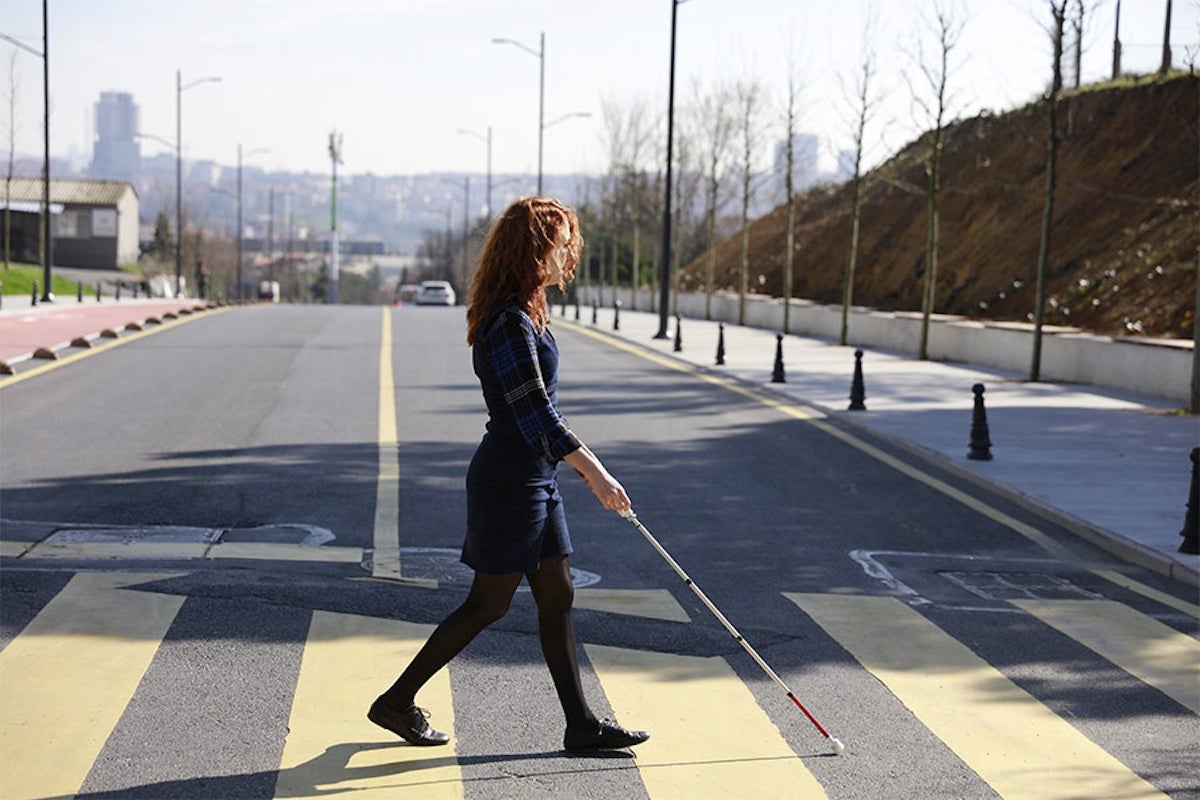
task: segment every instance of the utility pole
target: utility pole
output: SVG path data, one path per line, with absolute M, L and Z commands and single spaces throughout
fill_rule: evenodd
M 667 127 L 667 136 L 663 227 L 659 307 L 659 328 L 653 339 L 668 339 L 667 331 L 670 295 L 671 229 L 672 215 L 673 120 L 674 114 L 675 60 L 677 9 L 681 0 L 671 0 L 672 8 Z
M 338 292 L 339 264 L 339 244 L 337 220 L 337 167 L 342 161 L 342 135 L 335 131 L 330 134 L 328 148 L 332 164 L 331 213 L 331 225 L 329 275 L 329 288 L 327 294 L 327 301 L 330 305 L 339 303 Z

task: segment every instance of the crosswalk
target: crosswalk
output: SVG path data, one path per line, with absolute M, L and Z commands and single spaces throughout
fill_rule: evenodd
M 787 592 L 785 600 L 843 651 L 854 668 L 870 676 L 911 714 L 911 721 L 941 742 L 980 786 L 975 796 L 1011 798 L 1158 798 L 1172 796 L 1156 775 L 1142 774 L 1088 737 L 1071 719 L 924 614 L 895 597 Z M 144 586 L 167 575 L 78 572 L 0 649 L 0 796 L 13 800 L 76 796 L 146 674 L 187 598 Z M 850 740 L 848 756 L 831 763 L 810 728 L 804 738 L 776 721 L 787 700 L 768 708 L 729 659 L 585 642 L 586 661 L 615 714 L 653 732 L 626 769 L 636 791 L 647 798 L 887 796 L 885 788 L 846 790 L 857 759 L 871 758 Z M 410 748 L 365 720 L 364 707 L 424 643 L 431 626 L 326 610 L 313 610 L 293 690 L 287 697 L 287 733 L 279 751 L 274 797 L 439 798 L 555 796 L 544 775 L 533 794 L 509 793 L 466 775 L 478 759 L 461 751 L 457 736 L 447 748 Z M 1200 641 L 1115 600 L 1009 600 L 1031 623 L 1044 625 L 1172 702 L 1188 731 L 1196 731 L 1200 706 Z M 584 604 L 654 620 L 657 625 L 694 625 L 667 591 L 621 594 L 609 589 L 587 596 Z M 422 691 L 421 701 L 436 710 L 436 727 L 455 734 L 458 695 L 473 679 L 468 665 L 456 660 Z M 1200 741 L 1155 742 L 1155 748 L 1178 748 L 1179 761 L 1196 764 Z M 792 664 L 790 673 L 803 679 L 805 664 Z M 254 675 L 231 675 L 228 680 L 254 681 Z

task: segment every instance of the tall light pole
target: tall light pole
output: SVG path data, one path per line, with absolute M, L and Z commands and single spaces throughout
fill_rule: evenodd
M 182 93 L 186 90 L 206 82 L 219 82 L 222 78 L 214 76 L 203 77 L 190 82 L 186 85 L 182 83 L 181 70 L 176 70 L 176 136 L 175 140 L 176 152 L 176 249 L 175 257 L 176 269 L 176 279 L 175 294 L 177 298 L 182 292 L 182 231 L 183 221 L 182 198 L 182 158 L 181 105 Z
M 339 277 L 339 239 L 337 223 L 337 167 L 342 161 L 342 135 L 334 131 L 329 136 L 328 151 L 331 159 L 332 167 L 331 202 L 331 227 L 329 273 L 329 289 L 327 295 L 327 303 L 336 305 L 339 301 L 338 281 Z
M 686 0 L 671 0 L 672 7 L 668 104 L 664 210 L 663 217 L 663 228 L 659 308 L 659 328 L 654 339 L 668 339 L 667 331 L 670 282 L 671 229 L 672 215 L 673 122 L 675 75 L 675 54 L 677 9 L 679 4 Z
M 43 91 L 44 168 L 43 199 L 44 210 L 43 223 L 44 245 L 42 249 L 43 275 L 43 291 L 40 302 L 53 302 L 54 296 L 51 290 L 52 274 L 53 243 L 51 217 L 50 184 L 51 180 L 50 143 L 49 57 L 48 44 L 48 1 L 43 0 L 42 6 L 43 18 L 43 50 L 39 52 L 9 35 L 0 34 L 0 38 L 42 59 L 44 84 Z
M 543 31 L 540 35 L 539 49 L 535 50 L 520 42 L 506 38 L 493 38 L 492 43 L 509 43 L 533 55 L 539 59 L 539 106 L 538 129 L 538 166 L 537 195 L 542 196 L 543 174 L 543 148 L 544 116 L 544 86 L 545 64 L 545 35 Z
M 475 131 L 464 129 L 458 129 L 457 133 L 464 135 L 468 135 L 486 142 L 487 153 L 486 168 L 486 187 L 485 216 L 490 219 L 492 215 L 492 127 L 490 124 L 487 128 L 486 137 Z
M 268 149 L 260 148 L 243 153 L 242 144 L 238 143 L 237 152 L 236 193 L 237 199 L 237 256 L 236 271 L 237 289 L 236 296 L 238 300 L 244 299 L 243 265 L 243 246 L 244 234 L 243 211 L 243 160 L 258 154 L 268 153 Z

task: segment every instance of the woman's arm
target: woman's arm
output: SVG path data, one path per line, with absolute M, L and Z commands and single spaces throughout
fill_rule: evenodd
M 578 448 L 565 455 L 564 459 L 571 465 L 593 492 L 605 508 L 614 511 L 628 511 L 631 507 L 631 502 L 622 486 L 606 469 L 600 461 L 588 447 L 581 443 Z

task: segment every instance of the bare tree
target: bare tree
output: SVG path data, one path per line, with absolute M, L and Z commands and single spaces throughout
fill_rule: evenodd
M 1166 0 L 1166 8 L 1163 39 L 1162 59 L 1159 71 L 1160 74 L 1165 74 L 1171 69 L 1172 61 L 1172 56 L 1170 42 L 1170 31 L 1172 12 L 1172 0 Z
M 736 99 L 741 149 L 740 176 L 741 182 L 741 254 L 739 270 L 739 288 L 738 325 L 745 325 L 745 310 L 749 273 L 749 209 L 753 198 L 755 158 L 762 136 L 761 118 L 762 104 L 762 87 L 757 79 L 747 78 L 738 82 L 736 88 Z
M 862 158 L 866 127 L 876 108 L 876 99 L 872 92 L 875 69 L 873 61 L 871 15 L 868 11 L 868 22 L 864 32 L 862 48 L 862 58 L 854 87 L 854 110 L 855 114 L 853 126 L 854 164 L 852 183 L 851 231 L 849 254 L 843 278 L 843 296 L 840 344 L 844 346 L 848 341 L 849 313 L 853 300 L 853 289 L 857 260 L 861 206 Z
M 795 141 L 798 118 L 797 104 L 800 90 L 800 86 L 795 49 L 792 47 L 787 54 L 788 73 L 784 109 L 785 147 L 786 160 L 784 181 L 786 213 L 786 225 L 783 282 L 783 333 L 790 333 L 790 310 L 792 294 L 795 254 L 795 188 L 794 183 L 795 161 Z
M 1121 46 L 1119 33 L 1120 21 L 1120 12 L 1121 4 L 1120 0 L 1116 0 L 1114 29 L 1112 71 L 1112 80 L 1116 80 L 1120 76 L 1121 66 Z
M 962 23 L 957 21 L 951 8 L 935 0 L 933 18 L 929 24 L 936 39 L 937 49 L 934 62 L 930 63 L 921 56 L 923 49 L 919 38 L 916 54 L 917 66 L 924 83 L 921 91 L 909 83 L 914 102 L 931 128 L 929 132 L 931 139 L 926 161 L 927 238 L 925 256 L 925 276 L 922 299 L 922 323 L 918 358 L 928 360 L 928 347 L 930 318 L 936 304 L 939 239 L 942 139 L 950 99 L 947 92 L 950 53 L 956 45 L 962 30 Z
M 1049 258 L 1056 182 L 1057 156 L 1060 139 L 1057 116 L 1058 99 L 1062 89 L 1062 64 L 1064 28 L 1069 0 L 1048 0 L 1052 18 L 1052 26 L 1049 30 L 1053 53 L 1053 75 L 1047 98 L 1048 114 L 1047 156 L 1045 198 L 1035 285 L 1034 334 L 1030 381 L 1040 381 L 1040 374 L 1045 295 L 1045 275 Z
M 700 128 L 702 157 L 705 167 L 705 206 L 707 255 L 705 289 L 706 293 L 705 320 L 711 319 L 711 302 L 716 280 L 715 272 L 716 224 L 721 202 L 722 178 L 729 160 L 735 121 L 729 112 L 733 93 L 727 85 L 717 84 L 707 94 L 701 95 L 697 86 L 695 92 L 699 99 L 696 104 L 702 123 Z

